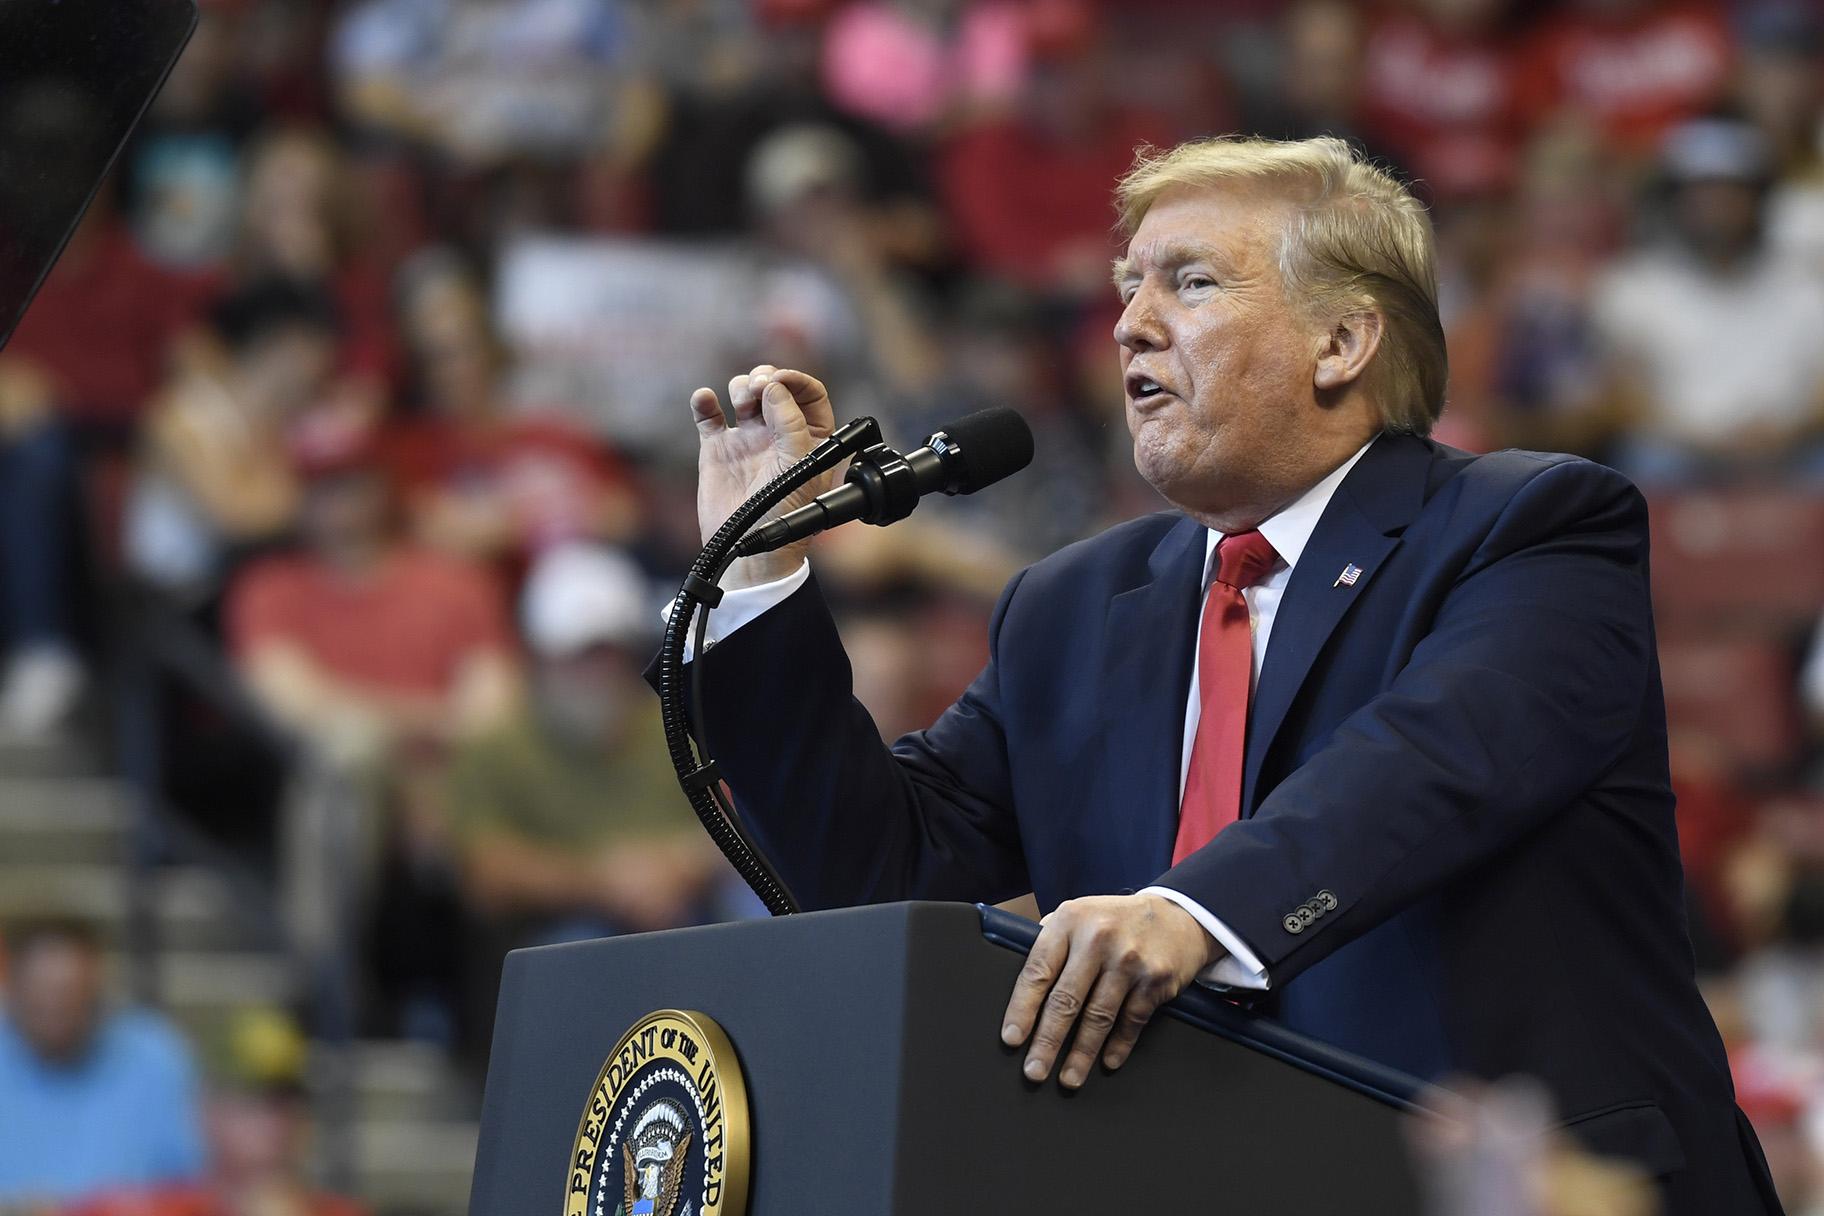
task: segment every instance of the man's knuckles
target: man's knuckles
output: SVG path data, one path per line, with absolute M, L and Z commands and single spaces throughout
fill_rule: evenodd
M 1118 1011 L 1092 1003 L 1083 1010 L 1080 1021 L 1082 1027 L 1091 1031 L 1106 1032 L 1114 1027 L 1117 1021 Z
M 1020 971 L 1019 978 L 1020 983 L 1031 986 L 1047 986 L 1052 983 L 1054 976 L 1053 968 L 1044 960 L 1035 955 L 1030 955 Z

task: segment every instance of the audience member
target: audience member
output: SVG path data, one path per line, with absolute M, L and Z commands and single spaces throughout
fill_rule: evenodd
M 1824 343 L 1824 285 L 1812 272 L 1768 251 L 1764 239 L 1764 199 L 1773 168 L 1766 139 L 1758 130 L 1735 119 L 1710 118 L 1678 126 L 1666 140 L 1662 163 L 1671 183 L 1670 238 L 1626 257 L 1605 272 L 1595 289 L 1593 316 L 1606 351 L 1606 373 L 1626 428 L 1615 456 L 1617 466 L 1644 483 L 1687 481 L 1755 470 L 1824 477 Z
M 511 713 L 519 689 L 515 647 L 497 583 L 484 568 L 420 548 L 398 537 L 389 490 L 371 436 L 360 432 L 315 436 L 298 458 L 304 480 L 300 551 L 249 565 L 232 586 L 227 615 L 229 636 L 241 671 L 266 711 L 303 741 L 304 753 L 285 812 L 280 851 L 284 904 L 295 942 L 309 959 L 331 949 L 365 917 L 380 866 L 391 855 L 435 868 L 446 848 L 439 778 L 447 748 L 495 727 Z
M 332 38 L 331 65 L 344 111 L 359 124 L 401 140 L 428 145 L 464 164 L 483 165 L 521 157 L 575 158 L 590 148 L 608 119 L 618 80 L 615 72 L 634 34 L 634 10 L 607 0 L 365 0 L 348 8 Z
M 940 155 L 942 197 L 962 253 L 983 273 L 1078 298 L 1106 292 L 1107 266 L 1115 251 L 1108 218 L 1110 183 L 1131 164 L 1137 144 L 1169 141 L 1171 133 L 1160 118 L 1127 105 L 1111 88 L 1114 64 L 1097 52 L 1093 37 L 1081 45 L 1060 45 L 1038 60 L 1011 110 L 966 126 L 944 142 Z
M 1818 630 L 1811 643 L 1799 683 L 1801 702 L 1810 719 L 1812 734 L 1818 741 L 1824 741 L 1824 621 L 1821 621 Z
M 1364 95 L 1365 18 L 1360 7 L 1342 0 L 1296 0 L 1285 8 L 1279 22 L 1277 52 L 1279 61 L 1267 87 L 1244 107 L 1242 129 L 1274 138 L 1302 138 L 1330 134 L 1345 139 L 1387 164 L 1398 165 L 1398 158 L 1369 133 Z
M 129 568 L 156 586 L 192 602 L 213 596 L 232 567 L 242 558 L 285 536 L 295 522 L 299 495 L 287 443 L 303 415 L 320 404 L 328 392 L 337 352 L 338 314 L 326 294 L 288 279 L 258 279 L 219 301 L 210 313 L 216 348 L 181 374 L 153 401 L 138 474 L 125 514 L 125 552 Z
M 761 346 L 784 366 L 796 361 L 827 367 L 832 373 L 889 395 L 911 393 L 927 386 L 937 370 L 938 354 L 933 348 L 911 284 L 882 247 L 861 193 L 859 151 L 846 135 L 832 127 L 794 126 L 779 128 L 757 145 L 747 169 L 746 193 L 761 246 L 762 267 L 756 307 Z
M 1590 317 L 1591 286 L 1614 256 L 1620 242 L 1624 201 L 1609 156 L 1596 132 L 1577 124 L 1564 124 L 1541 131 L 1525 150 L 1505 247 L 1485 302 L 1494 315 L 1484 379 L 1474 383 L 1488 398 L 1482 416 L 1488 445 L 1589 453 L 1598 450 L 1613 422 L 1602 406 L 1602 363 Z M 1453 409 L 1464 384 L 1453 376 Z
M 1076 410 L 1068 373 L 1060 364 L 1044 309 L 1031 294 L 1007 284 L 984 283 L 965 292 L 945 309 L 938 336 L 944 350 L 943 378 L 895 419 L 887 439 L 907 445 L 968 413 L 1003 405 L 1024 415 L 1035 434 L 1033 463 L 1018 476 L 996 486 L 993 494 L 927 501 L 907 524 L 938 524 L 940 547 L 959 534 L 967 541 L 956 556 L 990 550 L 982 579 L 1000 579 L 1007 563 L 1035 559 L 1092 531 L 1105 504 L 1071 489 L 1098 482 L 1101 475 L 1094 422 Z M 871 532 L 862 538 L 870 545 L 886 538 Z M 969 577 L 966 585 L 980 589 L 983 580 Z
M 0 355 L 0 367 L 15 368 L 44 383 L 58 414 L 92 445 L 116 450 L 131 446 L 140 415 L 181 348 L 181 341 L 206 305 L 207 282 L 157 265 L 145 256 L 119 218 L 110 190 L 103 188 Z
M 142 251 L 161 266 L 199 272 L 215 269 L 232 249 L 241 200 L 240 179 L 242 149 L 265 116 L 247 76 L 251 7 L 236 0 L 209 0 L 199 5 L 197 26 L 122 157 L 121 175 L 130 204 L 130 223 Z
M 449 770 L 447 792 L 466 892 L 478 910 L 521 940 L 547 941 L 670 927 L 705 917 L 723 866 L 683 800 L 666 749 L 657 711 L 639 673 L 656 637 L 656 597 L 636 566 L 611 550 L 569 545 L 549 553 L 533 571 L 524 594 L 524 632 L 533 657 L 532 696 L 522 711 L 459 749 Z
M 1509 1078 L 1493 1085 L 1460 1078 L 1451 1080 L 1448 1091 L 1433 1093 L 1430 1104 L 1447 1116 L 1413 1120 L 1408 1129 L 1426 1196 L 1425 1212 L 1439 1216 L 1655 1216 L 1660 1207 L 1653 1181 L 1633 1162 L 1594 1154 L 1559 1131 L 1550 1099 L 1540 1087 L 1524 1078 Z
M 204 1166 L 195 1071 L 189 1048 L 170 1025 L 150 1011 L 108 1008 L 104 1000 L 104 964 L 98 937 L 81 923 L 50 920 L 16 926 L 8 934 L 3 1007 L 0 1011 L 0 1182 L 0 1208 L 63 1205 L 107 1188 L 173 1181 L 195 1177 Z
M 67 428 L 55 416 L 51 384 L 29 361 L 0 359 L 0 647 L 0 735 L 23 740 L 42 739 L 57 729 L 74 707 L 84 684 L 84 670 L 75 645 L 68 572 L 75 539 L 75 469 Z
M 326 132 L 310 127 L 277 127 L 258 138 L 247 151 L 239 232 L 229 267 L 231 284 L 240 284 L 276 277 L 314 286 L 334 299 L 342 321 L 343 341 L 337 365 L 349 382 L 345 391 L 366 394 L 376 414 L 399 373 L 397 343 L 392 323 L 387 273 L 365 252 L 365 218 L 360 214 L 349 162 Z
M 613 551 L 574 544 L 542 557 L 525 587 L 523 625 L 532 660 L 530 702 L 511 718 L 457 749 L 445 785 L 462 890 L 478 924 L 479 939 L 471 948 L 467 1019 L 478 1036 L 490 1024 L 501 960 L 508 948 L 675 927 L 724 917 L 750 904 L 733 896 L 733 875 L 689 811 L 670 763 L 657 708 L 639 675 L 656 636 L 656 598 L 635 565 Z
M 606 447 L 560 416 L 509 414 L 502 397 L 508 355 L 488 316 L 487 304 L 472 276 L 452 256 L 431 252 L 407 267 L 401 292 L 403 316 L 420 403 L 419 413 L 396 424 L 386 438 L 389 469 L 398 483 L 413 532 L 426 545 L 454 555 L 492 563 L 516 576 L 536 553 L 551 545 L 581 538 L 627 540 L 638 523 L 638 506 L 627 471 Z
M 305 1162 L 310 1127 L 304 1085 L 307 1047 L 296 1025 L 276 1011 L 249 1008 L 237 1012 L 230 1021 L 205 1106 L 205 1132 L 208 1151 L 207 1174 L 196 1180 L 160 1186 L 123 1189 L 74 1208 L 67 1216 L 362 1216 L 366 1209 L 352 1201 L 320 1191 L 307 1180 Z
M 1025 79 L 1028 49 L 1026 13 L 1023 6 L 1001 0 L 863 0 L 840 7 L 825 34 L 822 76 L 824 89 L 837 107 L 902 133 L 928 132 L 980 112 L 1011 105 Z
M 1774 0 L 1751 7 L 1742 17 L 1742 60 L 1735 92 L 1746 116 L 1766 134 L 1772 145 L 1778 173 L 1767 202 L 1767 238 L 1770 248 L 1803 261 L 1824 279 L 1824 19 L 1813 9 L 1785 0 Z
M 866 208 L 870 237 L 896 262 L 929 269 L 944 257 L 944 235 L 932 194 L 928 148 L 922 143 L 837 107 L 818 87 L 819 27 L 808 17 L 766 14 L 753 38 L 755 58 L 766 68 L 670 91 L 645 176 L 652 228 L 656 233 L 695 236 L 746 235 L 752 218 L 744 179 L 757 146 L 785 127 L 834 128 L 847 138 L 859 160 L 855 188 Z

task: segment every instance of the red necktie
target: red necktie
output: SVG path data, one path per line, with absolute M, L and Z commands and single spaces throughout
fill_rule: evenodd
M 1252 671 L 1251 616 L 1242 592 L 1264 580 L 1279 558 L 1270 544 L 1257 530 L 1226 536 L 1217 544 L 1218 570 L 1208 589 L 1198 643 L 1200 718 L 1191 754 L 1172 860 L 1174 865 L 1210 841 L 1239 816 Z

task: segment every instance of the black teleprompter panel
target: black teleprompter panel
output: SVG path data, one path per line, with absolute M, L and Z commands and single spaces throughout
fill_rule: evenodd
M 0 347 L 4 345 L 127 138 L 163 82 L 197 22 L 195 0 L 0 0 Z

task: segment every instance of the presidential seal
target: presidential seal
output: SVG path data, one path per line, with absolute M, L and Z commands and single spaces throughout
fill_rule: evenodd
M 746 1206 L 750 1146 L 746 1088 L 731 1042 L 711 1018 L 692 1011 L 660 1010 L 642 1019 L 620 1040 L 599 1072 L 581 1119 L 571 1157 L 563 1216 L 742 1216 Z

